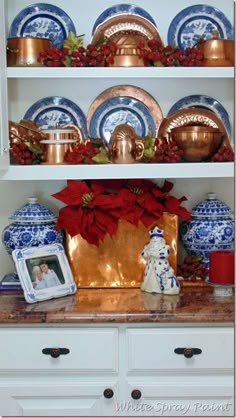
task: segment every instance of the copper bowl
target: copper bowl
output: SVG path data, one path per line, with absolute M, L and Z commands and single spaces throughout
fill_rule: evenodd
M 27 37 L 14 37 L 12 38 L 8 38 L 7 43 L 7 66 L 42 66 L 38 61 L 39 53 L 44 52 L 52 47 L 51 41 L 45 38 Z
M 206 40 L 199 43 L 199 48 L 203 55 L 203 66 L 234 66 L 234 40 L 222 39 L 218 38 L 218 32 L 214 31 L 211 39 Z
M 219 129 L 203 126 L 182 126 L 171 129 L 171 137 L 184 152 L 183 157 L 186 161 L 190 161 L 195 162 L 203 161 L 212 156 L 217 149 L 220 145 L 224 137 L 223 133 Z

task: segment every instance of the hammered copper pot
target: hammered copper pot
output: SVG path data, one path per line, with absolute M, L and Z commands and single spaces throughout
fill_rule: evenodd
M 39 54 L 51 48 L 52 45 L 50 40 L 45 38 L 27 37 L 15 37 L 11 38 L 8 38 L 7 43 L 7 65 L 10 66 L 42 66 L 38 61 Z

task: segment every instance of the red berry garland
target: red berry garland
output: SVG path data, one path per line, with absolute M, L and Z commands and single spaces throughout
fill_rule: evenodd
M 143 40 L 138 45 L 144 60 L 144 65 L 149 66 L 185 66 L 189 67 L 198 66 L 202 66 L 203 59 L 203 55 L 201 51 L 196 47 L 189 47 L 185 49 L 182 49 L 169 45 L 165 47 L 158 41 L 154 39 L 149 39 L 146 44 Z
M 116 44 L 111 41 L 107 42 L 107 43 L 97 46 L 90 44 L 86 47 L 80 46 L 72 51 L 64 47 L 61 50 L 55 47 L 48 50 L 39 54 L 38 62 L 48 67 L 64 67 L 68 66 L 75 67 L 104 67 L 108 66 L 113 63 L 113 57 L 116 51 Z
M 204 280 L 207 278 L 208 274 L 208 270 L 202 262 L 202 258 L 197 256 L 187 256 L 184 260 L 184 262 L 180 265 L 178 265 L 177 273 L 179 277 L 180 275 L 184 280 L 195 281 L 198 279 Z
M 151 162 L 156 163 L 174 163 L 182 161 L 183 151 L 183 150 L 179 148 L 174 140 L 169 141 L 169 143 L 165 138 L 159 139 L 161 138 L 156 138 L 155 143 L 155 153 L 153 157 Z
M 231 147 L 227 146 L 223 144 L 213 156 L 212 156 L 210 161 L 213 162 L 230 162 L 234 161 L 234 153 Z

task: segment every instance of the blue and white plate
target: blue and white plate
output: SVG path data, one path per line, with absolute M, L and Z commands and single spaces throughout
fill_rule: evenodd
M 151 22 L 156 27 L 156 23 L 152 16 L 145 10 L 142 8 L 132 4 L 117 4 L 106 9 L 98 16 L 93 26 L 92 31 L 93 35 L 95 31 L 98 26 L 108 19 L 116 15 L 123 14 L 131 14 L 138 15 L 146 19 Z
M 201 38 L 207 39 L 212 38 L 212 32 L 217 31 L 219 35 L 219 38 L 230 39 L 234 39 L 233 27 L 227 17 L 220 10 L 208 5 L 199 4 L 197 5 L 190 6 L 180 11 L 174 18 L 170 24 L 167 36 L 168 44 L 174 45 L 180 48 L 185 48 L 194 46 L 199 40 Z
M 39 100 L 32 105 L 27 111 L 24 116 L 24 119 L 33 121 L 39 126 L 43 129 L 57 128 L 57 125 L 74 124 L 80 127 L 83 133 L 83 137 L 87 137 L 86 117 L 80 107 L 70 100 L 63 97 L 57 96 L 50 96 Z
M 178 110 L 191 107 L 207 109 L 213 111 L 219 118 L 223 123 L 227 131 L 229 138 L 231 137 L 232 131 L 230 119 L 228 114 L 226 110 L 222 104 L 211 96 L 203 95 L 189 95 L 191 96 L 186 96 L 177 101 L 169 110 L 168 115 Z
M 70 32 L 76 33 L 75 27 L 70 17 L 60 8 L 51 4 L 43 3 L 37 3 L 25 8 L 16 15 L 11 25 L 9 33 L 9 37 L 33 37 L 46 38 L 51 40 L 53 46 L 60 47 L 62 46 L 63 42 L 68 36 Z
M 104 138 L 105 142 L 109 144 L 110 137 L 116 126 L 124 123 L 128 124 L 134 128 L 137 135 L 142 136 L 148 135 L 149 131 L 156 132 L 156 123 L 148 107 L 140 101 L 128 96 L 122 96 L 118 97 L 114 97 L 106 100 L 98 106 L 92 115 L 90 120 L 88 129 L 90 138 Z

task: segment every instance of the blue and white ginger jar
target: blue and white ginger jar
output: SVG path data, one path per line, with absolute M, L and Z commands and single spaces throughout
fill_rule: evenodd
M 183 221 L 180 226 L 180 237 L 189 255 L 195 255 L 203 257 L 203 262 L 209 269 L 209 252 L 212 250 L 232 250 L 234 247 L 234 221 L 232 217 L 232 210 L 224 203 L 218 199 L 215 193 L 209 193 L 207 199 L 201 202 L 192 209 L 191 216 L 191 221 Z
M 37 202 L 37 198 L 31 196 L 26 204 L 15 211 L 13 215 L 8 219 L 14 222 L 5 227 L 2 232 L 2 241 L 7 251 L 10 255 L 14 249 L 19 249 L 26 247 L 46 245 L 56 243 L 64 243 L 64 235 L 62 231 L 55 231 L 56 218 L 54 214 L 48 209 Z

